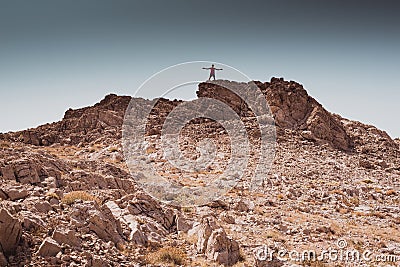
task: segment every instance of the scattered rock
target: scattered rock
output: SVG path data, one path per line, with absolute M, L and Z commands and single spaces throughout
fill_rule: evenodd
M 375 166 L 369 161 L 364 159 L 360 159 L 359 162 L 359 166 L 363 168 L 370 169 L 371 169 Z
M 94 256 L 91 260 L 89 266 L 96 267 L 106 267 L 110 266 L 109 262 L 106 260 L 105 260 L 98 256 Z
M 331 234 L 335 234 L 335 231 L 329 226 L 323 226 L 316 228 L 316 232 L 318 233 Z

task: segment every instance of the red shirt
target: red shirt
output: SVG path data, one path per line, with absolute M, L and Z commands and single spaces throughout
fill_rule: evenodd
M 217 68 L 211 67 L 210 70 L 210 75 L 215 75 L 215 69 Z

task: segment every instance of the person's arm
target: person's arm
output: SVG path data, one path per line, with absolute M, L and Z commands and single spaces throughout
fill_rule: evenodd
M 218 69 L 217 67 L 216 70 L 224 70 L 222 68 Z
M 209 70 L 211 68 L 207 68 L 203 67 L 202 69 Z

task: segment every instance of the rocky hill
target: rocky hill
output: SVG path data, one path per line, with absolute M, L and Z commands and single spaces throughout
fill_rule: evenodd
M 121 144 L 123 116 L 131 100 L 129 96 L 108 95 L 96 105 L 75 110 L 68 110 L 61 121 L 18 132 L 0 134 L 0 266 L 145 266 L 183 265 L 188 266 L 286 266 L 290 264 L 318 266 L 339 266 L 330 260 L 303 261 L 261 260 L 254 256 L 254 251 L 262 245 L 289 250 L 334 247 L 337 239 L 345 240 L 348 247 L 361 251 L 369 249 L 375 254 L 400 256 L 400 196 L 398 191 L 400 183 L 400 141 L 373 126 L 343 118 L 326 110 L 298 83 L 273 77 L 270 82 L 255 82 L 267 100 L 275 121 L 277 142 L 274 160 L 264 184 L 254 192 L 246 181 L 242 181 L 221 199 L 200 207 L 182 208 L 161 203 L 144 193 L 132 178 L 125 163 Z M 169 113 L 183 101 L 160 99 L 154 107 L 145 131 L 152 144 L 146 151 L 159 166 L 159 173 L 181 179 L 182 171 L 170 166 L 163 161 L 158 142 L 164 122 Z M 240 89 L 247 84 L 227 81 L 199 83 L 197 96 L 216 99 L 229 105 L 246 124 L 254 145 L 259 137 L 253 127 L 252 112 L 240 98 L 225 88 L 232 87 Z M 224 143 L 226 134 L 216 122 L 205 119 L 192 121 L 186 132 L 197 134 L 194 139 L 186 139 L 180 146 L 194 155 L 195 142 L 204 138 L 216 138 L 220 154 L 229 154 L 230 150 Z M 199 181 L 222 172 L 225 155 L 214 167 L 195 174 Z M 152 105 L 152 101 L 139 98 L 141 105 Z M 371 264 L 365 261 L 353 266 Z M 254 165 L 256 159 L 251 158 L 250 165 Z

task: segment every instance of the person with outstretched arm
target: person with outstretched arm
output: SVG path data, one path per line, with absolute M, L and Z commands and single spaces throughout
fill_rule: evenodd
M 218 70 L 223 70 L 222 68 L 218 69 L 220 68 L 215 68 L 213 63 L 212 66 L 208 68 L 204 68 L 204 67 L 201 69 L 210 70 L 210 73 L 208 81 L 209 79 L 210 81 L 213 76 L 214 80 L 216 79 L 215 76 L 215 71 Z

